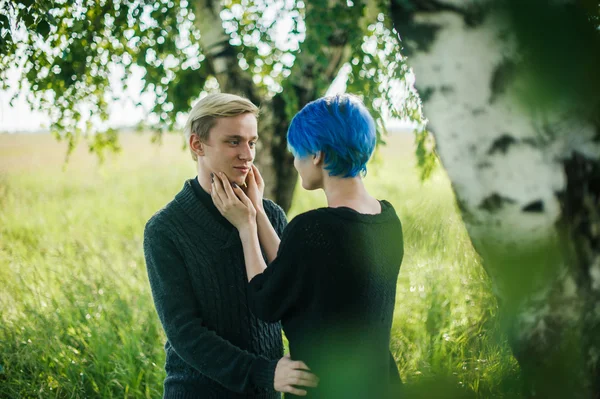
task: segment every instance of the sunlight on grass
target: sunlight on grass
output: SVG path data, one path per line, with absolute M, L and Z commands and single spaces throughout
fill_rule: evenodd
M 161 396 L 164 373 L 163 333 L 152 304 L 142 250 L 142 235 L 145 221 L 179 191 L 185 179 L 195 176 L 193 163 L 181 148 L 181 137 L 169 136 L 161 147 L 150 144 L 148 136 L 124 135 L 122 153 L 101 165 L 82 148 L 77 150 L 68 166 L 63 166 L 64 146 L 45 136 L 0 136 L 0 148 L 11 148 L 11 153 L 0 161 L 0 365 L 0 398 L 44 397 L 104 397 L 155 398 Z M 392 341 L 392 350 L 404 380 L 416 385 L 432 377 L 450 378 L 450 385 L 467 388 L 481 398 L 495 397 L 503 381 L 515 378 L 518 368 L 495 322 L 496 306 L 488 281 L 456 211 L 449 181 L 441 169 L 425 184 L 418 180 L 411 139 L 394 135 L 369 168 L 365 182 L 374 196 L 391 201 L 402 220 L 405 238 L 405 255 L 398 282 Z M 327 204 L 321 192 L 306 193 L 299 186 L 289 216 Z

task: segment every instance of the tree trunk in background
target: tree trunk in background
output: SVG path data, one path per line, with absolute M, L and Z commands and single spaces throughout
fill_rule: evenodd
M 260 170 L 265 181 L 265 196 L 271 199 L 281 206 L 286 213 L 290 209 L 298 176 L 293 164 L 293 155 L 287 151 L 287 132 L 290 120 L 285 111 L 285 104 L 281 96 L 277 95 L 261 107 L 261 116 L 259 125 L 260 137 L 256 163 Z M 264 136 L 268 136 L 268 140 L 262 140 Z
M 597 117 L 598 61 L 598 36 L 594 29 L 586 29 L 581 10 L 568 2 L 535 1 L 540 8 L 541 22 L 533 22 L 538 16 L 516 8 L 513 2 L 407 0 L 391 0 L 391 12 L 416 80 L 429 130 L 434 134 L 438 154 L 451 180 L 457 203 L 472 241 L 492 282 L 512 350 L 521 367 L 527 397 L 552 398 L 600 398 L 600 131 Z M 556 62 L 544 65 L 550 71 L 557 65 L 566 67 L 557 75 L 533 67 L 537 48 L 529 47 L 538 38 L 552 48 Z M 580 59 L 576 57 L 563 64 L 561 59 L 573 54 L 582 43 L 588 46 Z M 562 76 L 562 80 L 545 80 L 540 87 L 532 83 L 550 76 Z M 534 26 L 518 26 L 520 16 Z M 554 28 L 555 35 L 535 37 Z M 542 27 L 548 20 L 557 24 Z M 522 27 L 528 35 L 519 36 Z
M 237 57 L 238 53 L 229 43 L 229 37 L 223 29 L 220 14 L 222 7 L 220 1 L 202 0 L 195 0 L 194 7 L 196 18 L 195 22 L 201 33 L 200 43 L 212 74 L 217 78 L 221 91 L 241 95 L 260 105 L 259 132 L 260 139 L 258 143 L 256 163 L 265 181 L 265 197 L 272 199 L 287 212 L 291 206 L 294 190 L 298 177 L 293 165 L 293 156 L 288 152 L 286 135 L 292 116 L 288 110 L 298 111 L 309 102 L 323 96 L 337 75 L 342 65 L 349 60 L 351 54 L 350 39 L 357 34 L 351 31 L 370 20 L 375 21 L 379 5 L 375 0 L 368 0 L 363 15 L 359 21 L 343 24 L 343 28 L 336 28 L 336 22 L 328 20 L 315 28 L 311 24 L 324 18 L 337 5 L 347 3 L 338 1 L 320 2 L 306 2 L 306 39 L 300 46 L 300 52 L 296 54 L 296 59 L 289 78 L 285 80 L 283 92 L 271 98 L 264 98 L 253 82 L 250 72 L 240 68 Z M 317 39 L 318 31 L 328 24 L 332 26 L 327 40 L 329 44 L 320 54 L 315 54 L 311 49 Z

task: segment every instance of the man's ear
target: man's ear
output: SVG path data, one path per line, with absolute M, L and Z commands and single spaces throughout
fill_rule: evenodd
M 321 166 L 324 161 L 324 153 L 321 151 L 317 151 L 317 153 L 313 155 L 313 164 L 316 166 Z
M 190 147 L 194 153 L 195 153 L 199 156 L 203 156 L 204 154 L 204 146 L 202 142 L 197 134 L 191 134 L 189 139 L 189 143 Z

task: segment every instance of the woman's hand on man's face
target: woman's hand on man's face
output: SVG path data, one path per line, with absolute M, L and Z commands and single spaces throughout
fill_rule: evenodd
M 257 211 L 263 211 L 263 203 L 262 203 L 264 192 L 264 182 L 262 177 L 258 169 L 255 165 L 251 165 L 251 168 L 246 178 L 246 186 L 244 190 L 245 193 L 250 200 Z
M 223 172 L 219 172 L 211 175 L 212 182 L 211 185 L 211 195 L 213 202 L 221 214 L 233 225 L 239 230 L 249 227 L 256 223 L 256 210 L 251 201 L 241 188 L 235 183 L 230 183 Z

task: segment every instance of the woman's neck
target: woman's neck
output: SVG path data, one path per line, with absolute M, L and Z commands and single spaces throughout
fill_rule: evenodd
M 381 213 L 381 208 L 379 202 L 369 194 L 365 187 L 361 177 L 343 178 L 332 176 L 327 176 L 323 182 L 323 187 L 327 200 L 328 206 L 333 208 L 342 207 L 347 207 L 355 210 L 360 213 L 373 214 Z

